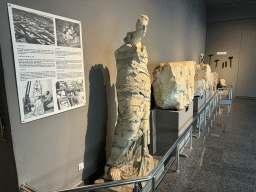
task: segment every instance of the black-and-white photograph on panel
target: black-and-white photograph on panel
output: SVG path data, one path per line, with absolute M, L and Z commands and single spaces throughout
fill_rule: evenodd
M 42 16 L 38 14 L 22 10 L 16 8 L 12 8 L 13 17 L 13 21 L 15 33 L 15 36 L 16 42 L 34 44 L 49 45 L 53 45 L 55 44 L 54 31 L 53 19 L 52 17 L 48 17 Z
M 67 21 L 55 18 L 56 27 L 57 45 L 58 46 L 70 47 L 75 48 L 81 48 L 80 33 L 80 25 L 77 23 Z
M 85 87 L 82 40 L 81 21 L 79 21 L 45 12 L 8 3 L 8 10 L 11 36 L 12 38 L 13 52 L 19 103 L 21 122 L 25 123 L 71 110 L 82 107 L 86 104 Z
M 84 104 L 85 100 L 85 94 L 84 90 L 83 79 L 77 79 L 75 80 L 69 80 L 57 81 L 56 84 L 56 93 L 58 109 L 61 110 L 69 108 L 75 106 L 79 105 Z
M 24 118 L 27 119 L 32 118 L 36 118 L 36 117 L 54 112 L 54 102 L 52 84 L 52 80 L 50 79 L 42 80 L 34 80 L 26 81 L 22 82 L 22 87 L 24 91 L 23 103 L 24 109 Z

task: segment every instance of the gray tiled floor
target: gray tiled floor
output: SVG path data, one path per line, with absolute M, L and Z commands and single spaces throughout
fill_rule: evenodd
M 209 133 L 205 130 L 203 135 L 198 139 L 193 139 L 193 149 L 185 148 L 183 152 L 189 155 L 188 159 L 180 158 L 180 173 L 175 173 L 175 163 L 157 189 L 158 192 L 175 191 L 181 192 L 188 191 L 212 191 L 216 192 L 223 191 L 256 191 L 256 100 L 237 99 L 233 101 L 230 117 L 217 117 Z

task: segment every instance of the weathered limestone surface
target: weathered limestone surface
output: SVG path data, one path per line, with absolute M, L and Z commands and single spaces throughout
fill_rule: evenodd
M 206 83 L 204 79 L 200 78 L 195 78 L 194 81 L 195 81 L 194 84 L 194 95 L 197 96 L 202 96 L 204 92 L 206 87 Z
M 213 89 L 213 91 L 215 91 L 218 83 L 218 74 L 215 72 L 211 72 L 211 78 Z
M 153 82 L 154 96 L 156 104 L 159 108 L 168 109 L 176 109 L 181 110 L 186 106 L 193 100 L 194 94 L 194 87 L 195 65 L 196 61 L 182 61 L 180 62 L 175 62 L 161 63 L 155 68 L 153 72 L 154 80 Z
M 201 64 L 199 65 L 200 64 L 196 65 L 195 70 L 195 78 L 203 78 L 206 82 L 206 89 L 208 89 L 212 86 L 211 77 L 211 69 L 209 65 L 207 64 Z
M 148 55 L 145 46 L 141 46 L 141 37 L 144 36 L 147 29 L 148 19 L 147 15 L 141 15 L 136 24 L 136 31 L 127 33 L 125 40 L 124 38 L 125 44 L 120 47 L 115 53 L 117 68 L 117 77 L 116 86 L 118 101 L 118 118 L 114 134 L 114 140 L 110 156 L 105 167 L 105 172 L 104 179 L 111 180 L 121 180 L 146 175 L 153 169 L 154 165 L 153 158 L 149 153 L 147 145 L 149 144 L 150 140 L 149 118 L 150 114 L 150 101 L 151 89 L 150 76 L 147 69 Z

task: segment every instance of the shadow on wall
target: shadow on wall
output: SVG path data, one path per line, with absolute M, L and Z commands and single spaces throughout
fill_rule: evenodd
M 94 181 L 96 179 L 104 173 L 104 168 L 106 161 L 106 142 L 108 119 L 108 104 L 113 102 L 107 102 L 108 98 L 107 95 L 107 90 L 112 92 L 112 89 L 110 85 L 110 77 L 108 68 L 104 68 L 102 64 L 97 64 L 92 67 L 89 73 L 90 92 L 89 97 L 88 115 L 87 132 L 85 138 L 84 166 L 82 178 L 85 184 L 92 184 Z
M 0 47 L 0 115 L 2 123 L 5 129 L 4 131 L 5 135 L 6 141 L 4 141 L 0 139 L 0 149 L 1 153 L 0 160 L 0 191 L 12 191 L 14 192 L 19 190 L 18 187 L 18 180 L 16 167 L 14 155 L 12 139 L 11 132 L 10 122 L 8 110 L 6 94 L 4 78 L 3 64 L 2 61 L 1 44 Z
M 153 76 L 153 72 L 156 66 L 160 64 L 161 63 L 149 63 L 147 66 L 149 74 L 150 74 L 150 78 L 151 82 L 152 83 L 154 79 Z
M 115 91 L 116 89 L 115 84 L 111 84 L 113 85 L 111 87 L 109 83 L 108 85 L 110 86 L 109 88 L 107 87 L 108 108 L 108 121 L 107 125 L 108 129 L 107 135 L 106 148 L 106 152 L 107 158 L 109 157 L 111 152 L 112 146 L 112 144 L 114 140 L 114 132 L 117 119 L 117 103 L 115 99 Z

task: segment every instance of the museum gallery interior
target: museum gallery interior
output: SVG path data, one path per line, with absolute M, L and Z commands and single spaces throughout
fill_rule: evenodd
M 2 0 L 0 4 L 0 132 L 0 192 L 21 191 L 25 192 L 108 191 L 117 192 L 178 191 L 256 191 L 256 62 L 256 2 L 252 0 L 129 0 L 123 1 L 105 0 L 14 0 L 10 1 Z

